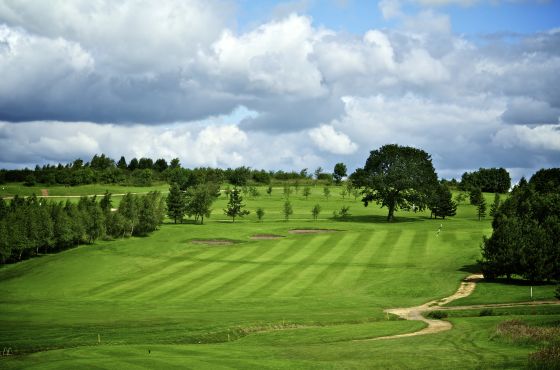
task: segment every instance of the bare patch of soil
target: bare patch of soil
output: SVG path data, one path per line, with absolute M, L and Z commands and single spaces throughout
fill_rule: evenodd
M 330 229 L 294 229 L 287 231 L 292 234 L 312 234 L 325 233 L 329 233 L 338 231 L 340 230 Z
M 41 195 L 44 196 L 48 196 L 49 194 L 49 193 L 48 189 L 41 189 L 40 192 L 41 190 Z
M 250 237 L 251 240 L 268 240 L 284 238 L 285 237 L 281 235 L 269 234 L 256 234 Z
M 234 243 L 233 241 L 225 239 L 198 239 L 196 240 L 191 240 L 190 242 L 194 244 L 213 245 L 233 245 Z

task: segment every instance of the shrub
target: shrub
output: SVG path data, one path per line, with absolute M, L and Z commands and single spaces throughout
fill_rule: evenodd
M 448 317 L 448 316 L 447 312 L 441 311 L 430 311 L 427 316 L 432 319 L 443 319 Z
M 479 316 L 483 317 L 484 316 L 492 316 L 494 313 L 492 309 L 490 308 L 485 308 L 487 309 L 482 309 L 479 314 Z

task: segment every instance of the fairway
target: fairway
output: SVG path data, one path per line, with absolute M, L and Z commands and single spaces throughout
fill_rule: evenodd
M 341 197 L 339 188 L 333 187 L 330 200 L 322 196 L 322 188 L 316 186 L 308 200 L 296 193 L 289 196 L 295 212 L 287 222 L 283 217 L 281 189 L 246 200 L 250 215 L 233 223 L 222 212 L 227 199 L 222 195 L 214 205 L 214 212 L 204 225 L 167 223 L 149 237 L 97 242 L 53 255 L 48 255 L 0 268 L 0 347 L 10 347 L 17 355 L 0 358 L 1 368 L 352 368 L 451 368 L 512 368 L 526 366 L 527 354 L 535 350 L 534 345 L 518 346 L 492 339 L 497 324 L 503 317 L 453 317 L 450 331 L 425 336 L 378 341 L 354 341 L 417 331 L 424 327 L 425 323 L 400 320 L 383 312 L 386 308 L 415 306 L 452 295 L 463 278 L 475 272 L 482 236 L 491 233 L 490 220 L 477 221 L 474 206 L 459 205 L 456 218 L 432 220 L 427 212 L 398 212 L 394 223 L 385 222 L 386 210 L 373 205 L 366 208 L 357 200 Z M 529 300 L 527 286 L 481 283 L 471 296 L 452 303 L 457 305 L 524 301 Z M 534 288 L 536 299 L 553 299 L 554 285 L 542 285 Z M 530 316 L 532 320 L 560 320 L 560 308 Z M 350 206 L 350 216 L 345 219 L 333 218 L 332 213 L 344 205 Z M 318 202 L 323 208 L 318 220 L 312 220 L 311 209 Z M 256 233 L 283 236 L 275 239 L 253 240 Z M 324 233 L 291 233 L 295 229 L 325 229 Z M 254 212 L 258 206 L 266 211 L 262 222 L 258 222 Z

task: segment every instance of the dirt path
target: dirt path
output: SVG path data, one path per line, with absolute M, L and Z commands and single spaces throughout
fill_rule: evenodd
M 484 277 L 480 274 L 473 274 L 464 279 L 456 292 L 452 295 L 442 299 L 431 301 L 419 306 L 404 308 L 393 308 L 384 310 L 384 312 L 394 314 L 406 320 L 424 321 L 428 326 L 416 332 L 366 339 L 367 341 L 376 340 L 381 340 L 407 337 L 423 335 L 436 333 L 452 329 L 452 324 L 448 321 L 433 319 L 429 319 L 423 316 L 422 313 L 438 310 L 456 310 L 485 308 L 504 307 L 509 307 L 525 305 L 559 305 L 560 301 L 536 301 L 512 303 L 494 304 L 486 304 L 466 306 L 442 307 L 442 306 L 460 298 L 467 297 L 474 291 L 477 282 Z

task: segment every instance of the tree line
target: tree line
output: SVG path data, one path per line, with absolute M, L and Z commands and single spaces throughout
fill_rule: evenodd
M 509 197 L 495 209 L 492 225 L 493 229 L 492 236 L 483 238 L 481 266 L 485 277 L 491 279 L 504 276 L 508 279 L 516 275 L 532 281 L 560 281 L 560 168 L 538 170 L 528 182 L 522 178 L 518 185 L 514 187 Z
M 34 170 L 28 168 L 8 170 L 4 169 L 0 170 L 0 183 L 13 182 L 22 182 L 26 185 L 33 186 L 37 184 L 73 186 L 98 183 L 107 184 L 117 184 L 137 186 L 149 186 L 155 181 L 161 181 L 171 183 L 175 182 L 184 190 L 191 186 L 210 182 L 219 183 L 228 182 L 235 186 L 244 186 L 249 183 L 262 184 L 270 184 L 272 180 L 281 181 L 303 181 L 313 179 L 339 183 L 342 176 L 346 176 L 346 168 L 342 163 L 336 165 L 334 174 L 327 173 L 319 166 L 312 175 L 306 168 L 299 171 L 270 171 L 253 169 L 245 167 L 223 169 L 206 167 L 202 167 L 191 169 L 182 167 L 178 158 L 172 159 L 169 163 L 163 158 L 154 160 L 146 157 L 134 158 L 127 162 L 124 155 L 117 161 L 103 154 L 95 156 L 88 162 L 78 159 L 66 164 L 35 166 Z
M 483 192 L 496 193 L 507 193 L 511 187 L 511 178 L 507 170 L 503 168 L 481 168 L 476 171 L 463 173 L 459 185 L 459 189 L 466 191 L 471 191 L 474 189 L 479 189 Z
M 0 263 L 20 261 L 44 253 L 52 253 L 68 249 L 83 244 L 91 244 L 98 239 L 122 238 L 134 235 L 146 235 L 157 229 L 162 222 L 165 214 L 164 200 L 159 192 L 151 192 L 143 196 L 128 193 L 123 197 L 117 210 L 112 208 L 111 194 L 107 193 L 98 201 L 96 197 L 81 197 L 77 204 L 70 202 L 51 202 L 35 196 L 24 198 L 16 196 L 8 202 L 0 197 Z

